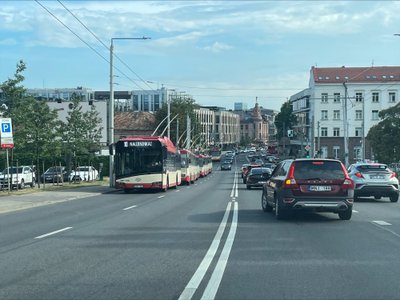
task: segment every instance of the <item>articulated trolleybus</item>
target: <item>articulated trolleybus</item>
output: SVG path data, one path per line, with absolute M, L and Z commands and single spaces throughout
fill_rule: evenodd
M 115 184 L 116 188 L 122 189 L 127 193 L 132 190 L 142 190 L 147 189 L 167 191 L 168 188 L 177 186 L 181 184 L 181 162 L 180 155 L 173 143 L 167 137 L 145 136 L 133 136 L 121 139 L 116 143 L 115 170 L 115 174 L 116 180 Z

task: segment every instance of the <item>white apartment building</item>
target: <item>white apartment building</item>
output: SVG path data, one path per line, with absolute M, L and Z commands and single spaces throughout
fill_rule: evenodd
M 293 112 L 297 115 L 299 122 L 297 130 L 304 132 L 304 140 L 310 143 L 312 156 L 318 154 L 322 157 L 328 157 L 337 158 L 348 164 L 361 159 L 374 159 L 370 144 L 365 139 L 370 128 L 379 122 L 379 112 L 399 103 L 400 81 L 400 67 L 356 67 L 322 68 L 312 67 L 310 74 L 309 88 L 292 96 L 290 100 L 293 106 Z
M 200 124 L 201 128 L 202 139 L 205 143 L 207 147 L 210 145 L 218 145 L 224 149 L 239 144 L 240 140 L 240 116 L 232 112 L 220 107 L 200 107 L 199 109 L 195 110 L 196 116 Z

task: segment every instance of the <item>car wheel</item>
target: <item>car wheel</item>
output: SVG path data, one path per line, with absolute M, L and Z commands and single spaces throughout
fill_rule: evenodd
M 355 202 L 359 200 L 359 197 L 358 196 L 354 196 L 353 199 L 354 203 Z
M 352 215 L 352 208 L 348 208 L 348 209 L 344 211 L 340 211 L 338 214 L 340 219 L 343 220 L 350 220 Z
M 264 191 L 263 191 L 261 199 L 262 208 L 264 212 L 271 212 L 273 207 L 269 206 L 267 197 L 266 196 Z
M 34 186 L 35 188 L 36 183 L 34 179 L 33 180 L 30 185 L 32 189 Z
M 399 195 L 398 194 L 394 194 L 390 196 L 390 200 L 392 203 L 397 202 L 398 202 Z
M 251 186 L 247 185 L 246 184 L 246 187 L 249 191 L 251 188 Z
M 381 199 L 381 196 L 374 196 L 374 199 L 378 200 Z

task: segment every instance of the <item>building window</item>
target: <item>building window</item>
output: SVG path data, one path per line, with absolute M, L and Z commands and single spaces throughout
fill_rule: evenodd
M 336 103 L 340 103 L 340 93 L 334 93 L 334 101 L 332 102 Z
M 372 95 L 372 102 L 374 103 L 378 103 L 379 101 L 379 92 L 373 92 Z
M 357 137 L 361 137 L 362 135 L 362 128 L 361 127 L 357 127 L 356 129 L 355 127 L 355 136 Z
M 378 116 L 379 111 L 377 110 L 373 110 L 372 113 L 372 120 L 378 120 L 379 118 L 379 114 Z
M 354 160 L 360 160 L 362 159 L 362 155 L 360 154 L 362 154 L 361 150 L 362 150 L 361 146 L 356 146 L 355 148 L 354 146 L 353 152 Z
M 358 120 L 362 120 L 363 116 L 362 110 L 356 110 L 355 112 L 356 114 L 355 119 Z
M 328 135 L 328 128 L 326 127 L 321 127 L 321 136 L 323 137 L 327 137 Z
M 322 110 L 321 113 L 321 120 L 327 120 L 328 118 L 328 111 L 326 110 Z
M 363 100 L 363 94 L 361 92 L 357 92 L 355 95 L 355 101 L 358 102 L 362 102 Z
M 340 146 L 333 146 L 333 158 L 338 159 L 340 158 Z
M 336 120 L 340 120 L 340 110 L 334 110 L 333 115 L 333 119 Z
M 333 128 L 333 136 L 336 137 L 340 136 L 340 128 Z
M 389 102 L 391 103 L 395 103 L 396 101 L 396 93 L 394 92 L 389 92 Z
M 328 93 L 321 93 L 321 102 L 324 103 L 328 103 Z

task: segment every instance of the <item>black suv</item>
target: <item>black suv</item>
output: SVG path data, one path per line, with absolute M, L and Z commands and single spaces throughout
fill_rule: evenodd
M 274 207 L 277 219 L 281 219 L 287 217 L 291 212 L 296 211 L 306 210 L 338 213 L 341 220 L 350 220 L 352 213 L 354 190 L 354 183 L 350 178 L 343 164 L 339 160 L 329 159 L 297 159 L 295 160 L 285 160 L 279 163 L 272 173 L 268 181 L 263 186 L 262 201 L 262 209 L 265 211 L 272 211 Z

